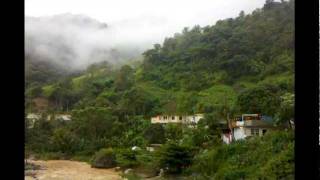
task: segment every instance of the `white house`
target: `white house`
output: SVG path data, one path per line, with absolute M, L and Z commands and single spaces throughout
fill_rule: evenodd
M 274 128 L 273 124 L 271 119 L 265 116 L 262 116 L 258 114 L 243 114 L 242 116 L 231 123 L 232 135 L 234 140 L 236 140 L 245 139 L 246 137 L 255 136 L 261 136 L 265 134 L 269 130 Z
M 36 120 L 41 118 L 41 115 L 40 114 L 30 113 L 29 113 L 26 118 L 29 119 L 36 119 Z
M 48 121 L 53 120 L 52 117 L 54 117 L 54 121 L 55 120 L 70 121 L 71 119 L 71 115 L 67 114 L 55 114 L 54 116 L 50 115 L 47 116 L 46 120 Z M 26 118 L 28 119 L 30 123 L 29 128 L 32 128 L 34 125 L 35 121 L 39 120 L 41 118 L 41 114 L 32 113 L 28 113 Z
M 35 121 L 39 120 L 41 117 L 41 115 L 40 114 L 30 113 L 29 113 L 26 118 L 27 119 L 29 120 L 29 124 L 30 123 L 28 128 L 32 128 L 34 125 Z
M 59 114 L 55 115 L 55 120 L 57 120 L 70 121 L 71 119 L 71 115 L 67 114 Z
M 151 123 L 155 124 L 156 123 L 163 123 L 161 124 L 174 123 L 191 124 L 197 124 L 201 118 L 205 117 L 204 116 L 203 114 L 195 114 L 193 115 L 159 115 L 151 118 Z

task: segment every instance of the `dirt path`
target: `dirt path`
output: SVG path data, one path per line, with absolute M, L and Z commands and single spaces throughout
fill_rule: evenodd
M 34 171 L 36 177 L 29 176 L 25 176 L 25 180 L 120 180 L 122 179 L 117 172 L 114 171 L 114 169 L 101 169 L 91 168 L 89 164 L 83 162 L 64 160 L 51 160 L 47 161 L 27 161 L 41 166 L 42 170 L 38 170 Z

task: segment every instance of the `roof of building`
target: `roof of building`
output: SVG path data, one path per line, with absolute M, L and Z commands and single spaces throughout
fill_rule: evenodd
M 35 118 L 36 119 L 41 117 L 40 114 L 30 113 L 27 115 L 28 120 L 29 119 L 34 119 Z
M 258 114 L 242 114 L 242 116 L 258 116 L 262 118 L 254 119 L 249 119 L 243 120 L 239 119 L 235 120 L 235 117 L 231 122 L 231 127 L 266 127 L 270 128 L 274 127 L 273 121 L 272 117 L 263 115 L 262 116 Z
M 194 114 L 190 114 L 186 115 L 180 114 L 159 114 L 155 116 L 152 117 L 163 116 L 202 116 L 205 114 L 201 113 L 196 113 Z

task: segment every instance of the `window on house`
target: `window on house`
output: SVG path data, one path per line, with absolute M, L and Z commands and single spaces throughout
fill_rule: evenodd
M 182 116 L 179 116 L 179 120 L 182 120 Z
M 259 129 L 255 129 L 255 135 L 259 135 Z
M 176 119 L 174 118 L 176 117 L 172 116 L 172 120 Z
M 251 129 L 251 135 L 259 135 L 259 129 Z

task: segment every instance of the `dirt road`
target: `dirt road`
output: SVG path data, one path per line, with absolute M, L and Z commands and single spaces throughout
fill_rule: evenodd
M 26 180 L 120 180 L 122 179 L 117 172 L 112 169 L 101 169 L 91 168 L 89 164 L 83 162 L 64 160 L 51 160 L 47 161 L 27 161 L 36 165 L 40 165 L 42 169 L 26 173 L 27 174 L 35 174 L 34 177 L 27 175 L 25 177 Z

